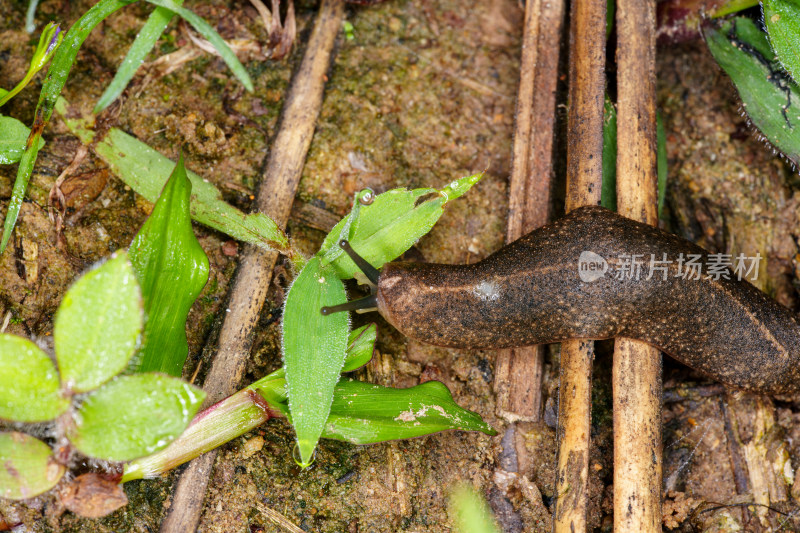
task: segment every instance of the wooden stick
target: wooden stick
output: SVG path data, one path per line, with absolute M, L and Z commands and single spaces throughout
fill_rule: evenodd
M 567 212 L 585 205 L 599 205 L 602 181 L 603 113 L 605 82 L 605 52 L 606 0 L 572 0 L 570 36 L 568 142 L 567 151 L 567 194 L 565 206 Z M 591 379 L 594 343 L 590 341 L 569 341 L 562 343 L 559 393 L 558 460 L 556 479 L 556 506 L 554 514 L 554 532 L 583 532 L 587 530 L 588 469 L 591 423 Z
M 526 4 L 526 12 L 512 164 L 509 191 L 509 212 L 507 230 L 507 242 L 511 242 L 548 221 L 551 213 L 552 168 L 559 56 L 558 52 L 565 9 L 564 0 L 533 0 Z M 534 346 L 499 351 L 496 359 L 494 387 L 497 399 L 497 414 L 509 421 L 538 421 L 541 414 L 541 389 L 544 346 Z
M 661 405 L 662 385 L 660 352 L 651 346 L 619 337 L 616 341 L 612 372 L 614 425 L 614 532 L 661 532 L 661 509 L 662 472 Z M 617 184 L 618 211 L 626 217 L 655 225 L 657 221 L 655 64 L 655 0 L 617 0 L 618 131 Z
M 292 82 L 285 101 L 279 130 L 272 145 L 259 187 L 257 205 L 259 211 L 269 214 L 282 228 L 286 225 L 321 106 L 326 72 L 329 67 L 336 36 L 340 30 L 344 13 L 342 0 L 323 0 L 305 54 Z M 253 341 L 253 331 L 266 296 L 278 254 L 249 246 L 245 252 L 230 293 L 227 313 L 219 336 L 219 349 L 205 382 L 206 406 L 217 402 L 236 391 L 242 379 Z M 181 475 L 176 486 L 171 505 L 160 528 L 160 532 L 195 531 L 199 520 L 206 488 L 216 455 L 216 450 L 195 459 Z

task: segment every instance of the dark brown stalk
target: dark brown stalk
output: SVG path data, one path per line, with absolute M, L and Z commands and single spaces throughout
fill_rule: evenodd
M 532 230 L 543 225 L 550 219 L 556 94 L 559 57 L 558 53 L 565 8 L 563 0 L 544 2 L 537 0 L 527 3 L 523 43 L 521 68 L 509 195 L 509 213 L 507 229 L 507 242 L 512 242 Z M 541 411 L 541 394 L 543 345 L 500 351 L 496 361 L 495 385 L 498 415 L 510 421 L 538 421 Z
M 280 128 L 272 145 L 258 190 L 257 209 L 271 216 L 282 228 L 286 225 L 321 106 L 326 72 L 329 67 L 336 36 L 340 30 L 343 18 L 343 0 L 323 0 L 304 57 L 288 91 L 282 115 Z M 219 349 L 204 384 L 207 395 L 205 406 L 213 404 L 232 394 L 238 389 L 252 345 L 254 328 L 267 293 L 278 254 L 249 246 L 244 253 L 230 293 L 227 313 L 219 337 Z M 196 531 L 199 520 L 206 488 L 216 455 L 215 450 L 193 460 L 179 478 L 173 496 L 172 503 L 161 526 L 160 532 Z
M 569 103 L 567 150 L 567 195 L 564 208 L 568 212 L 584 205 L 599 205 L 602 181 L 603 109 L 605 85 L 606 0 L 573 0 L 571 6 L 569 79 Z M 587 531 L 588 467 L 590 441 L 591 409 L 591 380 L 594 343 L 590 341 L 570 341 L 562 343 L 559 396 L 558 449 L 556 481 L 557 500 L 554 515 L 554 529 L 555 533 Z
M 612 372 L 614 427 L 614 530 L 618 532 L 638 531 L 644 533 L 661 531 L 662 444 L 661 433 L 662 378 L 660 352 L 651 346 L 619 337 L 616 341 Z M 617 184 L 618 211 L 626 217 L 653 225 L 657 224 L 655 61 L 655 0 L 619 0 L 617 6 L 618 131 Z

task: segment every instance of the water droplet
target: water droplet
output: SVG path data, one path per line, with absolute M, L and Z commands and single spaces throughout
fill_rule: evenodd
M 316 458 L 317 452 L 316 447 L 313 452 L 310 460 L 307 464 L 303 463 L 298 443 L 295 442 L 292 452 L 292 456 L 296 464 L 302 468 L 307 468 L 311 466 L 314 462 Z
M 368 205 L 372 204 L 375 198 L 375 194 L 373 190 L 369 188 L 365 188 L 360 191 L 359 198 L 359 202 L 363 205 Z

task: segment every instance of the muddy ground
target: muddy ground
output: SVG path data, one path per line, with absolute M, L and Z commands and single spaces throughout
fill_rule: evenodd
M 455 263 L 475 262 L 503 245 L 522 14 L 516 2 L 395 0 L 376 6 L 349 6 L 346 18 L 353 26 L 352 39 L 340 34 L 322 111 L 297 196 L 297 207 L 314 206 L 318 221 L 294 218 L 288 232 L 310 254 L 323 240 L 321 209 L 338 218 L 346 213 L 354 191 L 367 186 L 379 192 L 395 187 L 441 186 L 460 176 L 487 168 L 486 177 L 465 197 L 453 203 L 434 230 L 417 245 L 415 255 L 426 260 Z M 445 382 L 461 405 L 478 412 L 500 432 L 497 437 L 458 432 L 364 447 L 324 440 L 311 470 L 299 471 L 291 456 L 293 432 L 285 422 L 277 419 L 225 446 L 217 460 L 199 530 L 205 532 L 284 531 L 262 515 L 255 504 L 266 505 L 303 530 L 318 532 L 450 532 L 446 501 L 447 489 L 458 480 L 470 482 L 487 495 L 506 531 L 549 531 L 553 501 L 555 442 L 552 414 L 557 391 L 558 350 L 548 350 L 544 391 L 549 417 L 518 429 L 528 457 L 517 476 L 505 474 L 500 460 L 507 423 L 495 416 L 492 351 L 450 351 L 409 341 L 380 320 L 376 358 L 359 376 L 380 384 L 405 387 L 433 377 Z M 659 100 L 667 131 L 669 183 L 664 225 L 712 250 L 766 256 L 760 287 L 788 307 L 797 309 L 798 174 L 750 134 L 731 84 L 700 43 L 658 49 Z M 248 95 L 218 59 L 206 53 L 178 66 L 176 58 L 193 47 L 182 24 L 172 24 L 149 61 L 168 54 L 176 69 L 167 75 L 154 65 L 140 73 L 107 120 L 174 159 L 182 146 L 189 167 L 216 184 L 230 203 L 248 210 L 291 74 L 302 53 L 316 7 L 311 1 L 298 4 L 299 39 L 290 56 L 278 61 L 265 58 L 266 31 L 250 3 L 220 0 L 187 3 L 229 39 L 245 40 L 245 60 L 257 90 Z M 795 484 L 794 467 L 800 467 L 800 398 L 767 398 L 724 393 L 693 371 L 667 359 L 665 366 L 664 454 L 665 528 L 683 531 L 795 530 L 800 483 Z M 53 313 L 69 283 L 92 264 L 129 243 L 151 208 L 90 154 L 70 180 L 73 192 L 60 237 L 47 217 L 47 197 L 54 180 L 71 161 L 79 145 L 56 116 L 48 129 L 11 249 L 0 258 L 0 312 L 10 333 L 47 338 L 51 333 Z M 156 531 L 174 481 L 170 476 L 125 485 L 130 504 L 105 519 L 90 520 L 63 513 L 48 496 L 20 504 L 0 500 L 0 517 L 10 524 L 24 522 L 24 531 Z M 145 4 L 134 4 L 112 16 L 88 38 L 63 94 L 72 106 L 89 113 L 150 10 Z M 223 235 L 196 225 L 196 233 L 211 262 L 211 279 L 189 317 L 190 353 L 185 375 L 201 382 L 214 350 L 214 337 L 240 248 Z M 610 345 L 600 346 L 595 368 L 590 522 L 593 528 L 610 532 L 612 483 Z M 34 39 L 20 30 L 27 2 L 0 2 L 0 84 L 7 88 L 23 76 Z M 278 317 L 290 273 L 282 266 L 265 307 L 248 371 L 248 382 L 280 366 Z M 45 0 L 37 20 L 75 21 L 92 3 L 88 1 Z M 31 123 L 42 76 L 2 111 Z M 0 201 L 8 201 L 17 167 L 0 167 Z

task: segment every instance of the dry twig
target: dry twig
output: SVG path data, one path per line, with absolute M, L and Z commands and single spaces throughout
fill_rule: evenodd
M 335 39 L 343 20 L 343 0 L 323 0 L 304 57 L 288 91 L 283 110 L 280 128 L 273 142 L 258 190 L 257 210 L 268 214 L 283 228 L 289 217 L 291 208 L 321 106 L 326 72 L 329 66 Z M 249 246 L 244 254 L 230 292 L 227 313 L 219 337 L 219 349 L 205 382 L 206 406 L 217 402 L 236 391 L 241 381 L 252 344 L 254 328 L 267 293 L 278 254 Z M 170 508 L 161 527 L 161 532 L 196 531 L 205 492 L 216 454 L 214 450 L 193 460 L 178 480 Z

